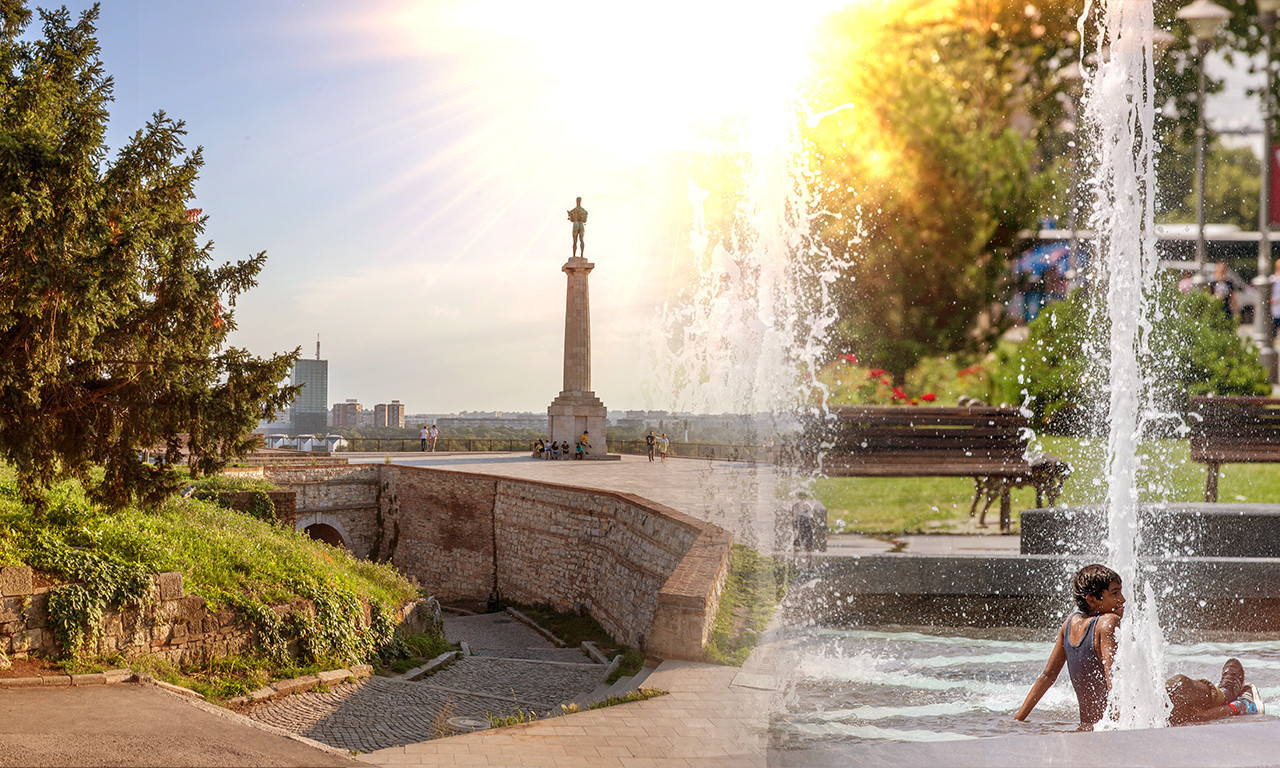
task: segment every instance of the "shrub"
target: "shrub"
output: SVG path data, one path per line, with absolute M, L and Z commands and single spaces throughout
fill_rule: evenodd
M 1035 428 L 1061 434 L 1084 434 L 1098 431 L 1105 406 L 1098 396 L 1106 391 L 1105 370 L 1109 328 L 1106 320 L 1090 310 L 1088 294 L 1079 289 L 1066 300 L 1047 306 L 1028 327 L 1028 339 L 1019 347 L 997 349 L 998 368 L 994 385 L 997 398 L 1026 405 L 1031 411 Z M 1225 316 L 1218 301 L 1202 290 L 1183 295 L 1163 280 L 1153 292 L 1156 307 L 1148 347 L 1141 355 L 1143 367 L 1154 374 L 1149 377 L 1152 388 L 1145 399 L 1162 418 L 1148 420 L 1154 425 L 1178 424 L 1187 410 L 1190 396 L 1212 394 L 1227 396 L 1267 395 L 1270 391 L 1267 376 L 1250 344 L 1237 336 L 1234 322 Z
M 931 392 L 936 394 L 938 405 L 955 405 L 963 397 L 975 398 L 984 402 L 994 404 L 998 402 L 994 396 L 993 381 L 997 362 L 994 354 L 981 355 L 957 353 L 948 355 L 922 358 L 905 376 L 906 390 L 914 392 Z
M 884 369 L 860 365 L 857 356 L 846 354 L 823 366 L 817 372 L 817 380 L 827 387 L 826 404 L 831 407 L 849 405 L 886 405 L 890 404 L 915 405 L 934 402 L 936 395 L 930 391 L 912 394 L 902 386 L 895 384 L 893 376 Z

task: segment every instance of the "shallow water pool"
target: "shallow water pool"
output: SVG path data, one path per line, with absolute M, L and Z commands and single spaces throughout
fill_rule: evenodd
M 1046 661 L 1054 643 L 1047 640 L 1001 639 L 998 632 L 985 631 L 966 636 L 923 630 L 866 628 L 840 629 L 815 627 L 800 630 L 772 647 L 770 667 L 787 671 L 788 684 L 782 710 L 773 716 L 772 731 L 778 746 L 803 746 L 808 742 L 877 741 L 926 742 L 1076 730 L 1078 722 L 1077 703 L 1065 668 L 1025 724 L 1011 720 Z M 1257 685 L 1265 700 L 1280 713 L 1280 640 L 1223 643 L 1171 644 L 1166 649 L 1167 675 L 1180 674 L 1218 681 L 1223 660 L 1234 655 L 1243 663 L 1248 681 Z M 1028 635 L 1022 630 L 1012 630 L 1007 635 Z

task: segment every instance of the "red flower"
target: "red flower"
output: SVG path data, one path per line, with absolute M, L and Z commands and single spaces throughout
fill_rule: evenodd
M 858 363 L 858 359 L 855 355 L 851 354 L 847 354 L 843 356 L 844 360 L 850 364 L 855 365 Z
M 936 399 L 936 395 L 933 393 L 924 393 L 920 399 L 926 402 L 934 402 Z
M 890 386 L 891 384 L 891 380 L 887 377 L 885 377 L 880 379 L 880 383 L 886 386 Z
M 908 396 L 899 387 L 894 387 L 892 391 L 892 396 L 894 400 L 901 399 L 908 399 Z
M 869 370 L 868 374 L 868 378 L 876 378 L 881 376 L 885 373 L 884 369 L 875 368 Z

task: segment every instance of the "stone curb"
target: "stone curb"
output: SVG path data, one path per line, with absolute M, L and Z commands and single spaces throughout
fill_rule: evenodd
M 415 681 L 438 669 L 442 669 L 453 663 L 461 654 L 457 650 L 443 653 L 426 664 L 409 671 L 392 679 L 406 681 Z
M 594 642 L 590 641 L 583 641 L 581 646 L 592 661 L 597 664 L 606 665 L 610 664 L 609 660 L 596 646 Z
M 620 665 L 623 658 L 623 654 L 617 654 L 610 663 L 605 675 L 606 681 Z
M 513 617 L 529 626 L 554 644 L 559 648 L 566 648 L 566 643 L 549 631 L 540 626 L 530 618 L 525 615 L 513 607 L 507 607 L 506 612 Z
M 229 708 L 238 708 L 285 696 L 295 692 L 306 691 L 321 685 L 334 684 L 353 677 L 358 679 L 368 677 L 373 673 L 372 665 L 360 664 L 345 668 L 320 672 L 315 675 L 307 675 L 285 680 L 277 681 L 245 695 L 228 700 L 226 703 Z
M 93 685 L 105 685 L 136 681 L 134 673 L 130 670 L 124 669 L 117 669 L 99 673 L 70 675 L 64 674 L 34 677 L 0 679 L 0 689 L 13 688 L 25 688 L 49 686 L 72 686 L 79 687 Z

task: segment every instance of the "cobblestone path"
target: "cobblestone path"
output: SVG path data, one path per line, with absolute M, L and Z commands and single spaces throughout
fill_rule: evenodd
M 479 657 L 475 656 L 459 660 L 445 669 L 423 680 L 421 684 L 436 688 L 467 691 L 520 702 L 524 706 L 533 706 L 540 710 L 556 708 L 562 703 L 566 703 L 577 694 L 590 691 L 605 681 L 607 666 L 590 663 L 567 663 Z
M 449 717 L 485 718 L 490 713 L 501 716 L 515 714 L 517 708 L 541 714 L 605 682 L 607 666 L 590 663 L 580 651 L 556 648 L 535 631 L 505 615 L 495 615 L 460 617 L 446 616 L 446 634 L 452 642 L 466 641 L 476 655 L 460 659 L 420 682 L 374 677 L 357 683 L 334 686 L 328 691 L 300 693 L 257 705 L 243 714 L 340 749 L 362 752 L 425 741 L 448 734 Z

